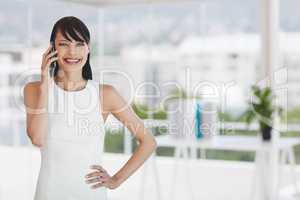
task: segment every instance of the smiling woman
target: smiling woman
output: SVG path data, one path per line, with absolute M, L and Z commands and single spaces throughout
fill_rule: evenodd
M 80 21 L 71 18 L 68 20 L 59 20 L 54 26 L 50 38 L 50 42 L 54 44 L 54 49 L 56 49 L 58 53 L 57 67 L 54 70 L 54 76 L 56 76 L 59 70 L 64 71 L 76 71 L 83 66 L 82 71 L 82 76 L 84 80 L 92 79 L 92 72 L 89 60 L 90 58 L 90 34 L 88 28 Z
M 115 189 L 138 169 L 152 153 L 157 146 L 153 136 L 145 128 L 143 123 L 137 116 L 132 109 L 112 86 L 100 84 L 93 80 L 91 67 L 89 63 L 90 49 L 90 34 L 85 24 L 75 17 L 64 17 L 54 25 L 50 40 L 51 44 L 44 54 L 41 69 L 41 81 L 28 83 L 24 88 L 24 98 L 27 115 L 27 132 L 33 144 L 39 147 L 41 151 L 42 159 L 40 171 L 34 200 L 55 200 L 59 199 L 70 200 L 80 200 L 84 199 L 97 200 L 107 200 L 106 188 Z M 102 159 L 105 132 L 104 123 L 109 114 L 113 115 L 124 124 L 139 141 L 139 146 L 127 163 L 115 174 L 111 177 L 103 166 Z M 53 76 L 47 72 L 52 62 L 56 62 Z M 50 49 L 55 49 L 52 53 Z

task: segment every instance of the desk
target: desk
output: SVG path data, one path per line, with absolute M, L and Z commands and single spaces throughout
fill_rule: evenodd
M 300 144 L 300 139 L 296 138 L 281 138 L 276 146 L 271 143 L 261 141 L 260 137 L 256 136 L 216 136 L 199 140 L 193 139 L 176 138 L 170 135 L 156 136 L 157 147 L 175 147 L 175 152 L 174 179 L 171 184 L 176 184 L 176 161 L 182 156 L 184 158 L 189 158 L 188 153 L 188 147 L 194 152 L 198 149 L 230 150 L 235 151 L 255 151 L 255 171 L 252 191 L 249 199 L 254 199 L 258 189 L 264 188 L 257 194 L 264 199 L 271 199 L 273 195 L 268 188 L 268 183 L 265 183 L 265 180 L 268 180 L 268 176 L 272 177 L 277 175 L 281 176 L 281 169 L 287 159 L 290 165 L 293 174 L 293 181 L 297 192 L 296 182 L 297 182 L 294 169 L 295 161 L 295 157 L 293 147 Z M 270 155 L 275 152 L 279 154 L 280 160 L 278 174 L 273 174 L 266 169 Z M 154 158 L 153 166 L 157 177 L 158 176 Z M 280 185 L 280 180 L 276 188 L 277 193 Z M 197 158 L 193 152 L 191 157 Z M 169 193 L 174 196 L 174 191 Z M 275 194 L 276 199 L 279 194 Z M 187 178 L 190 178 L 187 173 Z M 171 196 L 170 199 L 174 199 Z
M 204 149 L 224 150 L 243 151 L 269 150 L 273 145 L 270 143 L 261 141 L 260 137 L 254 136 L 215 136 L 211 138 L 206 138 L 198 140 L 176 138 L 168 135 L 158 136 L 156 138 L 158 148 L 159 147 L 169 147 L 186 146 Z M 292 147 L 296 145 L 300 144 L 300 139 L 296 138 L 281 138 L 277 146 L 278 149 L 283 149 Z

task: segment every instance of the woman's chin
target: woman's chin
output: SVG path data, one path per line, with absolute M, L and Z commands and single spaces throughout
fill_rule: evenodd
M 69 72 L 81 71 L 83 67 L 84 66 L 77 64 L 78 65 L 71 64 L 73 65 L 63 65 L 62 68 L 64 71 Z

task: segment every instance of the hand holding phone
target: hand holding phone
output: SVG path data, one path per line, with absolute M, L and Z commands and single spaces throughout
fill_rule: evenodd
M 57 63 L 53 64 L 53 62 L 56 62 L 57 58 L 56 53 L 57 55 L 57 52 L 53 46 L 51 43 L 50 45 L 46 51 L 43 55 L 42 63 L 41 68 L 41 81 L 43 85 L 47 85 L 49 73 L 51 77 L 52 70 L 52 68 L 54 73 L 54 68 L 56 64 Z

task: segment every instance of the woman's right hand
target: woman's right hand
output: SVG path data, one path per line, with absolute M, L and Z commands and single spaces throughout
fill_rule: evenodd
M 43 55 L 41 67 L 41 89 L 46 89 L 48 84 L 49 74 L 49 70 L 51 63 L 56 61 L 58 59 L 55 55 L 57 54 L 57 50 L 56 50 L 53 52 L 51 52 L 53 46 L 51 43 L 50 45 L 46 51 Z M 54 55 L 55 57 L 53 57 Z M 50 78 L 52 78 L 51 76 Z

